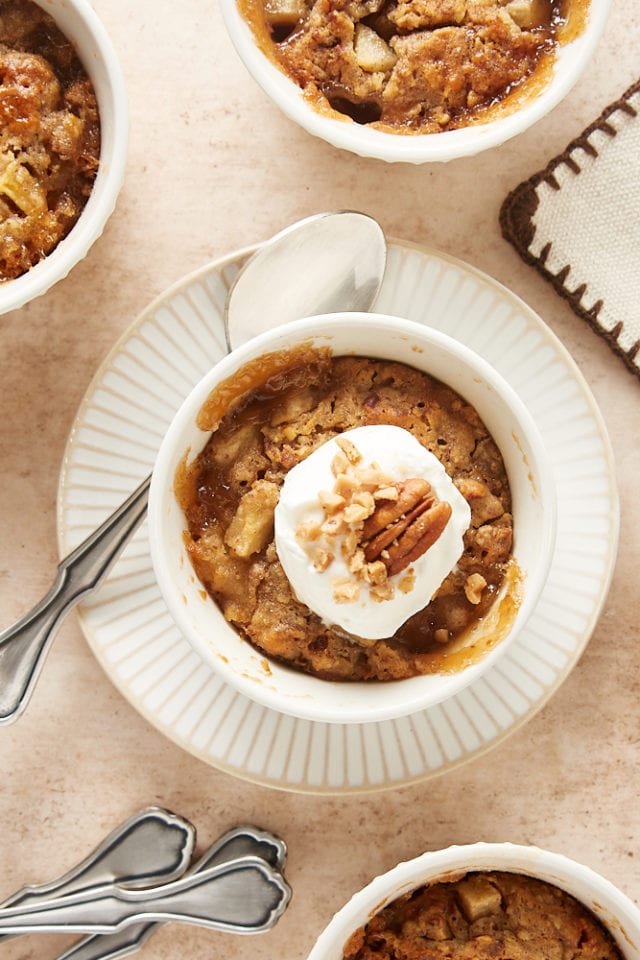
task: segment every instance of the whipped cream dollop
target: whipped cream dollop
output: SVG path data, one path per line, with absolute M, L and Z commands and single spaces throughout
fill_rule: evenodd
M 283 485 L 275 512 L 275 543 L 279 558 L 297 599 L 304 603 L 328 625 L 339 627 L 353 636 L 368 641 L 389 637 L 411 616 L 425 607 L 455 566 L 463 551 L 463 537 L 471 521 L 470 507 L 439 461 L 408 430 L 392 425 L 373 425 L 353 429 L 327 441 L 288 472 Z M 367 497 L 374 496 L 377 508 L 390 484 L 398 484 L 417 477 L 429 482 L 432 498 L 450 505 L 450 515 L 434 543 L 400 572 L 390 576 L 383 570 L 383 583 L 375 575 L 382 564 L 378 555 L 372 564 L 363 564 L 361 544 L 363 522 L 359 501 L 371 504 Z M 356 494 L 345 510 L 340 503 L 341 495 L 359 485 L 375 493 Z

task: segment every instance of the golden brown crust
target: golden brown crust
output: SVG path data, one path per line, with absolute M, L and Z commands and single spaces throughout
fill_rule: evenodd
M 72 47 L 47 14 L 29 0 L 5 0 L 0 5 L 0 282 L 18 277 L 51 252 L 76 222 L 90 194 L 98 168 L 100 145 L 98 109 L 94 91 Z
M 351 936 L 344 949 L 344 960 L 493 960 L 623 960 L 612 938 L 595 916 L 574 898 L 551 884 L 522 875 L 504 872 L 471 873 L 456 881 L 437 883 L 419 889 L 397 899 Z
M 365 124 L 401 132 L 431 133 L 467 125 L 510 94 L 535 72 L 545 53 L 553 51 L 558 26 L 562 22 L 560 0 L 303 0 L 298 0 L 294 8 L 301 15 L 284 30 L 281 15 L 274 21 L 272 11 L 291 6 L 291 0 L 244 0 L 247 17 L 257 31 L 260 19 L 251 8 L 260 3 L 267 44 L 277 62 L 319 107 L 335 110 Z
M 306 359 L 300 368 L 277 372 L 270 389 L 254 387 L 222 422 L 179 486 L 178 495 L 188 519 L 187 547 L 199 577 L 221 608 L 227 620 L 268 655 L 306 671 L 328 678 L 351 680 L 390 680 L 438 670 L 434 659 L 448 642 L 486 614 L 504 577 L 511 554 L 512 525 L 510 491 L 500 453 L 474 409 L 448 387 L 405 365 L 357 357 Z M 432 601 L 392 637 L 369 646 L 327 626 L 295 597 L 279 562 L 273 541 L 251 554 L 233 549 L 227 531 L 236 527 L 235 518 L 246 512 L 242 504 L 249 497 L 252 509 L 259 501 L 253 492 L 268 484 L 269 497 L 261 498 L 266 511 L 273 510 L 273 485 L 280 487 L 288 471 L 327 440 L 351 428 L 371 424 L 391 424 L 405 428 L 438 457 L 455 482 L 472 481 L 471 524 L 465 538 L 465 552 Z M 477 579 L 472 591 L 466 580 L 477 572 L 487 584 L 477 601 Z M 269 526 L 267 517 L 254 523 L 263 531 Z M 396 588 L 410 589 L 408 581 Z M 410 574 L 410 566 L 397 581 Z M 434 535 L 431 528 L 420 533 Z

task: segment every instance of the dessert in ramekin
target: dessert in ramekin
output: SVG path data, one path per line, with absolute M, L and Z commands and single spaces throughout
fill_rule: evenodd
M 366 157 L 414 163 L 443 161 L 471 155 L 500 144 L 530 127 L 561 101 L 584 71 L 605 26 L 611 0 L 448 0 L 436 3 L 419 0 L 368 0 L 362 4 L 348 0 L 222 0 L 221 6 L 227 30 L 245 66 L 267 94 L 290 117 L 309 132 L 336 146 Z
M 338 722 L 362 722 L 404 715 L 450 697 L 486 669 L 522 628 L 543 587 L 553 552 L 555 535 L 555 483 L 536 428 L 520 399 L 486 362 L 455 340 L 413 322 L 372 314 L 343 314 L 301 320 L 258 337 L 224 359 L 193 391 L 172 422 L 160 450 L 153 475 L 149 511 L 152 559 L 161 590 L 180 629 L 211 666 L 250 698 L 296 716 Z M 260 452 L 245 443 L 256 431 L 253 404 L 267 389 L 276 389 L 268 425 L 257 431 L 269 450 Z M 389 400 L 384 382 L 405 368 L 412 374 L 401 382 L 403 391 L 418 391 Z M 338 525 L 345 537 L 329 544 L 309 533 L 320 503 L 320 523 L 330 540 Z M 289 642 L 305 618 L 312 634 L 288 655 Z M 306 410 L 330 411 L 309 429 L 299 430 Z M 282 400 L 276 387 L 290 375 L 301 388 Z M 498 564 L 481 567 L 482 554 L 508 545 Z M 431 395 L 437 413 L 427 429 L 420 421 Z M 310 364 L 329 371 L 317 393 Z M 463 454 L 475 451 L 475 465 L 456 467 Z M 242 610 L 257 595 L 265 602 L 250 608 L 248 628 Z M 361 404 L 360 416 L 343 416 L 344 405 Z M 423 607 L 430 611 L 408 635 L 402 625 L 420 620 Z M 410 649 L 424 641 L 428 644 L 418 657 Z M 233 471 L 216 486 L 214 473 Z M 456 591 L 453 608 L 441 594 Z M 231 434 L 220 422 L 231 413 Z M 378 391 L 370 390 L 371 376 L 377 376 Z M 352 392 L 359 377 L 363 392 Z M 423 535 L 422 549 L 412 550 Z M 435 581 L 429 578 L 444 563 Z
M 45 292 L 83 258 L 101 232 L 114 207 L 124 177 L 128 140 L 128 110 L 123 77 L 109 37 L 87 0 L 51 0 L 45 4 L 23 0 L 9 0 L 3 6 L 0 43 L 3 64 L 0 94 L 7 120 L 0 135 L 0 210 L 6 230 L 0 264 L 0 314 L 17 308 Z
M 376 956 L 386 957 L 385 943 L 404 934 L 408 948 L 421 944 L 424 952 L 405 955 L 497 957 L 516 956 L 522 959 L 544 956 L 565 956 L 636 960 L 640 955 L 640 912 L 635 904 L 612 884 L 591 869 L 567 857 L 532 846 L 503 843 L 478 843 L 425 853 L 375 878 L 337 912 L 318 939 L 307 960 L 355 960 L 373 954 L 368 941 L 375 941 Z M 389 914 L 395 914 L 395 932 L 389 931 Z M 532 916 L 527 918 L 527 905 L 531 906 Z

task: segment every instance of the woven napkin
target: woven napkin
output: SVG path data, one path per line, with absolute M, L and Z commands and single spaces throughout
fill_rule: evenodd
M 508 195 L 500 210 L 500 222 L 503 235 L 526 262 L 534 266 L 593 328 L 602 335 L 633 372 L 640 376 L 640 85 L 639 81 L 631 87 L 557 157 Z

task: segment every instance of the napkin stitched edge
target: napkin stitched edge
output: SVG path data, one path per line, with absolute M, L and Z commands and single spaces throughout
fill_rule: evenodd
M 570 305 L 576 314 L 588 322 L 594 331 L 607 341 L 615 353 L 622 358 L 628 369 L 640 377 L 640 340 L 636 340 L 629 349 L 622 347 L 619 338 L 623 330 L 623 323 L 619 322 L 609 331 L 598 323 L 598 316 L 604 301 L 598 300 L 588 311 L 579 303 L 586 289 L 586 283 L 581 283 L 574 291 L 565 286 L 565 281 L 571 270 L 571 264 L 567 264 L 557 273 L 553 273 L 544 265 L 551 249 L 551 241 L 547 242 L 537 257 L 529 251 L 536 229 L 532 219 L 539 202 L 536 192 L 538 185 L 544 181 L 553 189 L 559 191 L 561 187 L 555 176 L 555 171 L 563 163 L 577 176 L 581 173 L 580 168 L 571 155 L 578 147 L 595 159 L 600 154 L 588 138 L 596 131 L 600 131 L 612 139 L 617 135 L 617 129 L 607 121 L 618 109 L 635 119 L 639 112 L 627 101 L 640 90 L 640 79 L 625 91 L 620 98 L 606 107 L 597 119 L 583 130 L 581 134 L 570 142 L 562 153 L 553 158 L 546 167 L 533 175 L 510 192 L 501 206 L 499 221 L 503 237 L 514 246 L 521 258 L 536 269 Z

